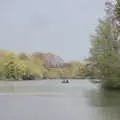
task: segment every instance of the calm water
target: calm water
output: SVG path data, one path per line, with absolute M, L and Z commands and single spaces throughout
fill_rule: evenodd
M 97 85 L 92 84 L 92 83 L 87 80 L 82 81 L 76 80 L 71 80 L 70 84 L 63 84 L 58 80 L 45 80 L 41 81 L 30 81 L 8 82 L 0 82 L 0 120 L 120 120 L 120 92 L 118 91 L 107 91 L 103 90 Z

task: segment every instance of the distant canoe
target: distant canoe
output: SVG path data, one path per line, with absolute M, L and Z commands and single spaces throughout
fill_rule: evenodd
M 69 80 L 63 80 L 62 83 L 69 83 Z

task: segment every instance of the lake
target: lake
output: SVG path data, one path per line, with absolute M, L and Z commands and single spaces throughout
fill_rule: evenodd
M 88 80 L 71 80 L 69 84 L 63 84 L 62 85 L 61 80 L 38 80 L 34 81 L 1 81 L 0 84 L 0 119 L 3 120 L 120 120 L 120 91 L 108 91 L 101 89 L 99 85 L 96 85 L 92 83 Z

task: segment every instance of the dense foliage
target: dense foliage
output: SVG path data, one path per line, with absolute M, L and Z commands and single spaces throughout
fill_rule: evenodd
M 117 1 L 109 1 L 106 3 L 106 7 L 105 12 L 106 10 L 106 16 L 101 20 L 100 20 L 98 25 L 94 33 L 91 38 L 91 44 L 92 46 L 90 50 L 91 56 L 89 59 L 91 62 L 91 63 L 96 69 L 95 75 L 100 79 L 103 80 L 103 86 L 106 88 L 120 88 L 120 33 L 120 26 L 119 28 L 120 22 L 120 0 L 115 0 Z
M 58 57 L 55 57 L 54 55 L 50 53 L 50 55 L 48 54 L 43 54 L 38 52 L 30 54 L 27 54 L 23 53 L 17 54 L 2 50 L 0 50 L 0 79 L 3 80 L 27 80 L 40 79 L 44 79 L 51 78 L 49 79 L 58 78 L 83 78 L 87 77 L 87 71 L 86 73 L 87 66 L 84 64 L 80 62 L 76 62 L 64 63 L 65 62 L 61 63 L 61 61 L 59 66 L 57 63 L 54 66 L 55 61 L 55 58 L 57 58 L 57 62 L 58 61 Z M 49 61 L 48 57 L 46 61 L 45 59 L 45 55 L 50 56 L 49 57 L 50 59 Z M 51 64 L 50 62 L 51 61 L 54 61 L 54 63 Z M 51 54 L 53 57 L 53 59 L 51 56 L 50 58 Z M 50 64 L 48 64 L 49 62 Z

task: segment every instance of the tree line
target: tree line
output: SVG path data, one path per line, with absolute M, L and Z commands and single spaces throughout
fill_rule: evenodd
M 45 79 L 50 78 L 48 79 L 69 78 L 76 78 L 74 79 L 83 78 L 87 78 L 85 77 L 89 76 L 90 70 L 90 68 L 88 69 L 87 65 L 84 63 L 78 61 L 67 63 L 60 63 L 60 65 L 59 66 L 57 62 L 55 65 L 49 64 L 50 62 L 48 58 L 46 60 L 44 54 L 42 54 L 38 52 L 33 53 L 29 54 L 21 53 L 15 53 L 7 51 L 1 49 L 0 52 L 0 79 L 3 80 L 28 80 L 41 79 Z M 50 57 L 51 61 L 53 61 L 51 57 Z M 50 55 L 47 54 L 47 56 L 50 56 Z M 53 53 L 52 56 L 54 56 Z M 57 60 L 58 62 L 58 57 Z

